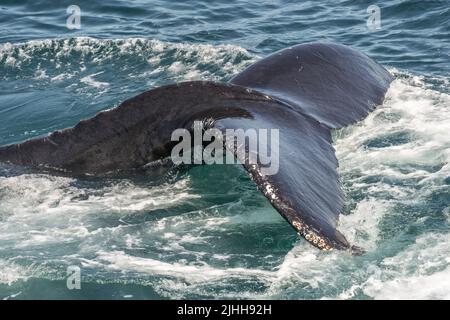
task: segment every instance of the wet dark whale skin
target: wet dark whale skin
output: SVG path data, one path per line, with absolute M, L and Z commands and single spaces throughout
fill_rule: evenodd
M 231 83 L 255 89 L 285 102 L 330 128 L 334 129 L 343 127 L 364 119 L 376 106 L 382 104 L 386 91 L 393 78 L 388 71 L 370 58 L 360 52 L 339 44 L 319 43 L 307 43 L 282 50 L 252 65 L 232 79 Z
M 100 113 L 92 119 L 82 121 L 73 128 L 55 132 L 46 137 L 31 140 L 18 144 L 0 148 L 0 162 L 25 166 L 55 168 L 73 174 L 102 174 L 107 172 L 141 167 L 147 163 L 168 157 L 173 145 L 170 141 L 171 132 L 179 128 L 191 129 L 194 121 L 198 120 L 223 131 L 228 128 L 272 128 L 280 130 L 280 169 L 277 174 L 270 176 L 261 175 L 261 167 L 243 163 L 253 180 L 277 210 L 307 241 L 323 250 L 340 249 L 352 249 L 354 253 L 359 253 L 337 229 L 338 218 L 343 206 L 343 200 L 336 168 L 338 164 L 331 141 L 331 129 L 340 128 L 360 120 L 381 103 L 392 79 L 391 75 L 381 66 L 360 52 L 341 45 L 317 43 L 309 43 L 282 50 L 256 63 L 233 78 L 228 84 L 209 82 L 188 82 L 156 88 L 123 102 L 119 107 Z
M 57 168 L 77 174 L 100 174 L 118 170 L 141 167 L 146 164 L 169 156 L 172 144 L 170 143 L 173 130 L 180 128 L 191 129 L 194 120 L 217 119 L 226 116 L 242 117 L 248 115 L 248 109 L 280 105 L 267 100 L 264 95 L 257 93 L 249 93 L 246 88 L 210 82 L 187 82 L 153 89 L 128 100 L 112 110 L 101 112 L 93 118 L 82 121 L 72 128 L 54 132 L 46 137 L 30 140 L 0 149 L 0 161 L 25 166 L 44 166 L 50 168 Z M 244 109 L 242 101 L 246 101 Z M 251 101 L 250 107 L 247 101 Z

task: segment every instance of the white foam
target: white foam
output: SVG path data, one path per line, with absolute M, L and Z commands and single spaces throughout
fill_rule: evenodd
M 435 300 L 439 299 L 446 300 L 450 299 L 450 267 L 445 270 L 426 276 L 400 277 L 396 279 L 378 283 L 372 282 L 370 288 L 365 289 L 365 293 L 376 299 L 409 300 L 419 300 L 430 299 Z
M 140 187 L 127 180 L 118 181 L 99 189 L 80 189 L 74 185 L 75 179 L 37 174 L 25 174 L 20 176 L 8 177 L 0 177 L 0 191 L 3 195 L 0 212 L 9 215 L 23 216 L 31 214 L 38 216 L 53 214 L 67 214 L 97 212 L 101 211 L 116 212 L 135 212 L 163 208 L 184 200 L 197 198 L 200 196 L 189 192 L 189 179 L 181 180 L 174 185 L 166 184 L 155 187 Z
M 225 268 L 227 269 L 213 268 L 206 264 L 200 265 L 189 265 L 181 263 L 168 263 L 153 259 L 131 256 L 122 251 L 115 251 L 111 252 L 99 252 L 97 259 L 107 262 L 107 268 L 118 270 L 122 272 L 137 272 L 145 274 L 174 277 L 181 278 L 191 283 L 216 280 L 221 278 L 238 277 L 246 277 L 250 276 L 257 277 L 270 277 L 271 273 L 263 270 L 240 268 Z
M 52 62 L 47 71 L 44 69 L 34 76 L 37 81 L 45 72 L 53 81 L 69 78 L 60 70 L 73 69 L 71 75 L 80 76 L 84 71 L 105 66 L 115 62 L 119 59 L 138 58 L 147 63 L 147 67 L 133 70 L 133 65 L 129 65 L 126 59 L 119 66 L 130 77 L 145 77 L 160 72 L 171 74 L 172 81 L 193 80 L 218 80 L 236 73 L 258 57 L 250 55 L 243 47 L 228 45 L 217 45 L 173 43 L 150 39 L 140 38 L 114 39 L 98 39 L 90 37 L 77 37 L 77 38 L 57 40 L 34 40 L 21 43 L 8 43 L 0 44 L 0 60 L 5 59 L 5 67 L 23 71 L 27 68 L 37 68 L 41 61 Z M 80 77 L 82 83 L 95 88 L 101 88 L 110 85 L 103 81 L 98 81 L 93 78 L 96 74 L 88 74 Z M 79 68 L 74 68 L 72 56 L 76 57 Z M 161 63 L 171 59 L 170 64 Z
M 81 82 L 90 86 L 98 89 L 102 89 L 108 87 L 110 83 L 98 81 L 94 79 L 94 77 L 104 72 L 98 72 L 84 77 L 80 79 L 80 83 Z
M 373 198 L 369 198 L 358 203 L 351 215 L 341 216 L 340 221 L 340 229 L 347 237 L 348 241 L 362 247 L 366 250 L 372 250 L 376 248 L 376 242 L 379 238 L 379 230 L 378 225 L 384 215 L 390 211 L 390 205 L 388 201 L 378 200 Z
M 423 235 L 417 239 L 416 243 L 408 247 L 403 251 L 393 257 L 384 259 L 381 265 L 383 272 L 374 272 L 362 286 L 365 294 L 377 299 L 450 299 L 450 257 L 447 255 L 450 250 L 450 234 L 431 234 Z
M 3 284 L 10 285 L 19 280 L 25 280 L 29 278 L 30 274 L 29 270 L 13 262 L 11 262 L 0 259 L 0 283 Z
M 129 181 L 118 181 L 97 189 L 86 189 L 75 187 L 75 180 L 71 178 L 32 174 L 25 174 L 20 176 L 8 177 L 0 177 L 0 193 L 1 197 L 0 216 L 0 239 L 10 250 L 38 248 L 59 244 L 62 246 L 77 241 L 87 241 L 88 245 L 95 239 L 106 234 L 112 236 L 119 231 L 122 236 L 122 231 L 127 225 L 122 223 L 114 227 L 92 226 L 91 213 L 99 218 L 111 216 L 114 221 L 127 214 L 135 214 L 152 210 L 167 208 L 180 202 L 198 198 L 198 195 L 189 192 L 189 179 L 181 180 L 173 185 L 165 184 L 155 187 L 139 187 Z M 135 248 L 141 246 L 141 240 L 133 235 L 123 234 L 125 245 L 130 248 Z
M 365 199 L 361 200 L 350 216 L 342 216 L 342 230 L 352 240 L 374 248 L 377 240 L 378 229 L 377 225 L 384 215 L 389 213 L 393 205 L 400 203 L 412 203 L 426 197 L 427 190 L 415 186 L 425 185 L 446 187 L 444 180 L 449 175 L 450 147 L 450 95 L 429 89 L 417 77 L 395 80 L 388 91 L 385 104 L 377 109 L 362 122 L 338 132 L 335 146 L 340 165 L 339 170 L 346 185 L 350 188 L 347 192 L 358 192 L 363 189 Z M 410 140 L 391 146 L 372 148 L 366 146 L 366 142 L 390 135 L 394 135 L 399 132 L 408 132 Z M 358 238 L 352 229 L 361 231 L 368 239 Z M 388 194 L 394 199 L 384 199 Z M 437 168 L 435 172 L 426 167 Z M 399 181 L 393 185 L 392 181 Z

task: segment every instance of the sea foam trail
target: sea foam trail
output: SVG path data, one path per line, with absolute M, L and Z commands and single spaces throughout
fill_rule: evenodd
M 351 230 L 352 226 L 357 226 L 349 237 L 354 238 L 359 225 L 363 226 L 380 220 L 383 214 L 402 204 L 411 204 L 424 202 L 431 193 L 441 189 L 448 194 L 449 188 L 448 184 L 450 155 L 450 95 L 427 88 L 424 82 L 417 77 L 395 80 L 388 92 L 384 106 L 377 109 L 362 123 L 337 133 L 335 145 L 340 163 L 340 171 L 345 188 L 350 198 L 365 197 L 357 202 L 354 212 L 371 212 L 359 222 L 356 214 L 344 216 L 341 223 L 342 227 Z M 365 233 L 378 234 L 380 230 L 367 230 Z

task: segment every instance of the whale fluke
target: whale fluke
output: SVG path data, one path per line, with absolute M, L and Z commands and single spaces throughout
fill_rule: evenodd
M 276 209 L 308 242 L 324 250 L 338 249 L 359 252 L 358 248 L 352 247 L 337 229 L 339 215 L 343 206 L 343 198 L 336 169 L 338 165 L 331 139 L 331 129 L 340 128 L 362 119 L 382 101 L 392 79 L 388 71 L 365 55 L 347 47 L 333 44 L 312 43 L 297 46 L 280 51 L 256 63 L 236 76 L 228 83 L 202 82 L 188 82 L 166 86 L 150 90 L 126 101 L 116 108 L 100 113 L 92 119 L 82 121 L 73 128 L 55 132 L 47 136 L 0 148 L 0 162 L 26 166 L 54 168 L 73 174 L 102 174 L 112 171 L 139 168 L 150 162 L 169 157 L 174 144 L 171 140 L 171 134 L 175 129 L 184 128 L 191 131 L 195 121 L 200 121 L 207 127 L 216 128 L 225 134 L 228 129 L 279 129 L 279 148 L 269 148 L 269 152 L 279 152 L 279 171 L 270 176 L 263 173 L 264 163 L 251 164 L 242 159 L 243 164 L 256 184 Z

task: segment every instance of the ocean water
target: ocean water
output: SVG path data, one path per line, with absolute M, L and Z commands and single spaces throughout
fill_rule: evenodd
M 17 142 L 70 126 L 143 91 L 168 83 L 198 79 L 225 81 L 261 57 L 290 45 L 312 41 L 330 41 L 350 45 L 375 58 L 396 76 L 384 104 L 362 122 L 334 133 L 334 143 L 340 164 L 339 170 L 346 198 L 339 228 L 351 242 L 365 248 L 368 252 L 358 258 L 342 252 L 323 253 L 302 240 L 271 206 L 240 166 L 205 166 L 159 177 L 147 175 L 102 179 L 93 177 L 77 178 L 54 176 L 30 170 L 0 166 L 0 299 L 170 299 L 180 298 L 297 299 L 450 299 L 450 1 L 286 1 L 280 0 L 196 1 L 40 1 L 0 0 L 0 146 Z M 68 30 L 66 8 L 73 3 L 81 7 L 81 30 Z M 68 266 L 79 266 L 81 271 L 81 290 L 68 290 L 66 282 Z M 367 27 L 367 7 L 373 4 L 380 6 L 381 28 L 373 31 Z

